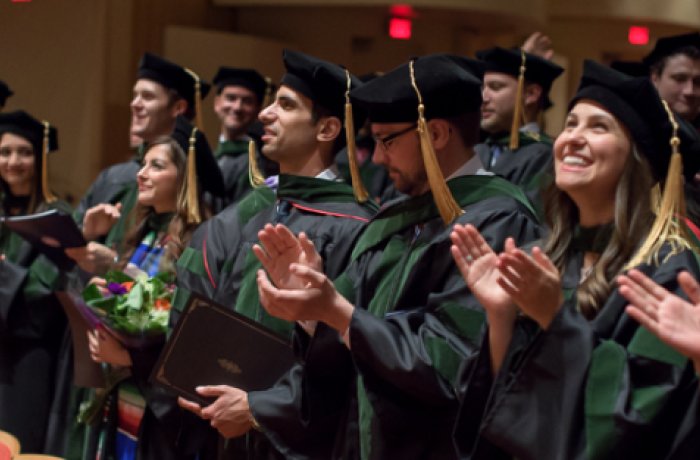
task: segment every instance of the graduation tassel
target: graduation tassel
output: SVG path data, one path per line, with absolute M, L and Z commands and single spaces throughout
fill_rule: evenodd
M 186 193 L 187 221 L 188 224 L 198 224 L 202 221 L 199 207 L 197 171 L 196 168 L 196 135 L 198 128 L 193 127 L 189 141 L 189 145 L 187 159 L 187 171 L 185 189 Z
M 446 183 L 438 162 L 436 156 L 432 143 L 430 139 L 430 135 L 424 115 L 425 108 L 423 103 L 422 96 L 418 88 L 415 76 L 414 65 L 415 60 L 410 60 L 409 65 L 411 83 L 417 95 L 418 101 L 418 130 L 422 154 L 425 168 L 432 194 L 436 205 L 445 224 L 448 225 L 456 218 L 464 212 L 454 198 Z
M 265 184 L 265 179 L 258 166 L 257 161 L 257 148 L 254 140 L 250 140 L 248 145 L 248 149 L 249 169 L 248 167 L 249 179 L 250 184 L 253 188 L 257 188 Z
M 352 80 L 349 72 L 346 68 L 346 73 L 347 87 L 345 95 L 346 102 L 345 105 L 345 124 L 347 151 L 351 176 L 352 187 L 356 201 L 361 203 L 367 201 L 369 195 L 362 181 L 356 155 L 356 144 L 354 130 L 353 112 L 349 94 L 350 92 Z
M 525 52 L 521 49 L 521 64 L 519 71 L 516 94 L 515 105 L 513 113 L 513 118 L 510 135 L 509 148 L 511 150 L 515 150 L 519 148 L 519 131 L 521 124 L 521 122 L 524 118 L 524 110 L 523 97 L 525 76 L 526 64 L 526 57 Z
M 191 69 L 185 68 L 185 70 L 195 81 L 195 92 L 194 96 L 195 108 L 195 125 L 200 131 L 204 130 L 202 110 L 201 109 L 202 102 L 201 93 L 201 81 L 199 76 L 193 71 Z
M 57 198 L 51 191 L 49 187 L 48 172 L 48 161 L 49 147 L 50 129 L 50 125 L 47 121 L 43 121 L 44 128 L 42 150 L 42 172 L 41 181 L 43 198 L 46 203 L 51 203 L 57 200 Z
M 671 250 L 667 258 L 680 252 L 685 249 L 698 250 L 692 242 L 693 238 L 689 234 L 684 222 L 686 215 L 686 209 L 683 185 L 683 163 L 679 148 L 680 142 L 678 135 L 678 124 L 666 101 L 661 100 L 668 114 L 673 130 L 670 142 L 672 152 L 661 199 L 657 201 L 656 217 L 649 233 L 638 251 L 627 265 L 626 269 L 645 263 L 652 263 L 659 264 L 658 255 L 661 248 L 667 241 L 671 245 Z
M 264 95 L 261 107 L 265 108 L 271 104 L 272 100 L 272 80 L 271 78 L 266 76 L 265 78 L 266 86 Z

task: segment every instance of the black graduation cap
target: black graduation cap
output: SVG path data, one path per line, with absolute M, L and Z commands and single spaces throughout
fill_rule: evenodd
M 425 118 L 429 120 L 435 118 L 449 118 L 466 113 L 479 111 L 482 103 L 481 90 L 481 79 L 483 75 L 483 65 L 479 62 L 465 57 L 443 54 L 435 54 L 416 58 L 413 62 L 415 78 L 421 94 L 425 108 Z M 405 63 L 389 72 L 372 80 L 351 92 L 352 103 L 365 109 L 371 122 L 386 123 L 415 122 L 418 118 L 418 98 L 411 81 L 409 63 Z
M 175 127 L 172 136 L 188 156 L 188 169 L 191 156 L 194 152 L 194 164 L 196 168 L 196 177 L 199 179 L 202 189 L 218 196 L 223 196 L 225 192 L 223 180 L 220 169 L 207 140 L 204 133 L 189 123 L 185 117 L 179 116 L 177 118 Z M 193 133 L 194 131 L 194 143 L 191 142 Z
M 161 84 L 166 87 L 174 90 L 183 98 L 187 101 L 190 108 L 196 111 L 196 80 L 193 75 L 184 68 L 160 57 L 149 53 L 144 53 L 139 64 L 137 75 L 137 79 L 146 79 L 154 81 Z M 200 89 L 201 99 L 205 98 L 209 91 L 211 86 L 203 80 L 200 80 Z
M 0 135 L 7 133 L 11 133 L 22 137 L 28 140 L 32 145 L 35 154 L 39 159 L 43 149 L 45 126 L 42 122 L 34 118 L 26 112 L 21 110 L 10 112 L 0 113 Z M 49 126 L 48 151 L 51 152 L 58 149 L 57 129 L 53 126 Z
M 610 67 L 620 72 L 630 76 L 637 77 L 648 77 L 649 73 L 649 67 L 644 62 L 638 61 L 632 61 L 616 60 L 611 63 Z
M 676 54 L 684 48 L 691 47 L 695 48 L 700 52 L 700 33 L 695 32 L 686 34 L 672 36 L 659 38 L 656 43 L 653 50 L 642 60 L 649 68 L 664 58 Z
M 526 82 L 535 83 L 539 84 L 543 88 L 545 108 L 551 106 L 551 102 L 547 95 L 551 87 L 554 80 L 563 73 L 564 69 L 551 61 L 529 53 L 525 53 L 525 72 L 524 77 Z M 520 70 L 522 59 L 520 49 L 506 49 L 499 47 L 495 47 L 490 49 L 480 51 L 476 53 L 477 58 L 484 62 L 486 72 L 496 72 L 511 75 L 517 79 L 520 74 Z
M 28 140 L 32 145 L 34 155 L 41 180 L 41 191 L 46 202 L 54 202 L 57 198 L 52 193 L 48 184 L 48 166 L 47 159 L 48 153 L 53 151 L 58 150 L 58 138 L 57 129 L 46 121 L 42 122 L 34 118 L 26 112 L 20 110 L 4 113 L 0 113 L 0 136 L 6 133 L 11 133 L 22 137 Z
M 9 87 L 6 83 L 1 80 L 0 81 L 0 108 L 4 106 L 7 99 L 8 98 L 14 94 L 14 93 Z
M 243 68 L 234 68 L 221 66 L 218 70 L 216 74 L 213 78 L 213 82 L 217 87 L 220 92 L 225 86 L 241 86 L 248 89 L 254 93 L 258 99 L 258 103 L 262 104 L 265 96 L 268 85 L 268 81 L 260 73 L 253 69 Z
M 655 178 L 660 182 L 666 178 L 672 151 L 669 142 L 673 134 L 673 125 L 656 89 L 648 77 L 631 77 L 594 61 L 586 60 L 580 84 L 576 94 L 569 104 L 569 109 L 581 99 L 589 99 L 598 103 L 615 116 L 630 132 L 634 143 L 649 161 Z M 684 174 L 689 181 L 698 169 L 700 155 L 700 144 L 697 132 L 679 117 L 674 117 L 679 126 L 680 149 L 683 156 Z
M 329 111 L 333 115 L 343 120 L 345 111 L 345 94 L 347 90 L 347 80 L 346 71 L 340 66 L 297 51 L 285 49 L 282 54 L 287 73 L 282 78 L 280 84 L 287 86 L 309 98 L 315 103 Z M 351 74 L 352 88 L 358 87 L 362 83 Z M 355 126 L 361 127 L 362 123 L 355 114 L 356 121 Z

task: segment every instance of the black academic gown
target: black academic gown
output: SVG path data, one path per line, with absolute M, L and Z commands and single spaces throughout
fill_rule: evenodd
M 305 350 L 303 365 L 295 385 L 303 395 L 300 415 L 307 433 L 290 432 L 271 404 L 266 406 L 253 404 L 254 414 L 264 431 L 289 458 L 339 459 L 366 458 L 375 459 L 454 458 L 455 454 L 450 435 L 458 407 L 454 386 L 461 361 L 473 359 L 478 349 L 485 315 L 468 291 L 450 254 L 450 227 L 443 223 L 429 193 L 420 197 L 401 199 L 382 210 L 369 225 L 356 245 L 349 268 L 335 281 L 336 288 L 356 305 L 349 331 L 351 350 L 346 349 L 335 332 L 321 323 L 312 339 L 299 334 L 300 347 Z M 447 182 L 465 212 L 455 222 L 471 223 L 481 230 L 490 244 L 500 248 L 508 235 L 522 243 L 536 238 L 540 235 L 534 213 L 521 191 L 503 179 L 493 176 L 463 176 Z
M 174 303 L 176 308 L 183 308 L 186 293 L 197 292 L 228 306 L 281 334 L 290 335 L 295 325 L 271 316 L 260 306 L 257 287 L 256 272 L 261 266 L 251 249 L 258 241 L 257 233 L 266 223 L 282 222 L 295 234 L 304 231 L 314 244 L 324 261 L 324 270 L 331 277 L 337 277 L 347 264 L 354 244 L 362 229 L 377 209 L 372 202 L 361 204 L 356 203 L 351 187 L 344 183 L 315 178 L 281 175 L 276 194 L 268 188 L 259 188 L 203 225 L 194 235 L 190 246 L 178 262 L 178 290 Z M 251 433 L 246 439 L 227 442 L 225 458 L 248 458 L 252 459 L 283 458 L 260 433 Z M 296 395 L 277 388 L 258 393 L 258 400 L 279 399 L 281 394 L 286 406 L 298 407 Z M 251 410 L 255 410 L 255 398 L 250 396 Z
M 7 258 L 0 263 L 0 430 L 8 431 L 19 438 L 23 452 L 42 452 L 52 400 L 57 356 L 60 341 L 66 329 L 66 319 L 60 304 L 53 294 L 63 283 L 62 272 L 48 259 L 39 253 L 27 242 L 4 227 L 0 231 L 0 252 Z M 39 210 L 54 208 L 70 213 L 68 204 L 60 202 L 40 205 Z
M 553 166 L 552 139 L 546 135 L 529 132 L 519 132 L 520 147 L 514 151 L 508 147 L 510 135 L 489 137 L 484 144 L 476 144 L 475 149 L 486 169 L 521 187 L 541 215 L 542 205 L 541 190 L 553 179 Z M 500 154 L 493 163 L 493 145 L 499 146 Z
M 91 185 L 74 212 L 74 217 L 79 224 L 82 224 L 85 213 L 90 208 L 103 203 L 108 203 L 115 204 L 120 202 L 124 205 L 123 201 L 130 196 L 135 188 L 137 174 L 140 169 L 140 164 L 138 158 L 136 157 L 129 161 L 113 165 L 103 170 Z M 122 213 L 128 213 L 129 209 L 122 208 Z M 135 203 L 136 194 L 133 196 L 134 202 L 131 206 Z
M 679 452 L 684 448 L 676 437 L 692 428 L 681 423 L 697 395 L 698 380 L 689 361 L 660 340 L 625 313 L 626 301 L 615 289 L 595 318 L 589 321 L 576 310 L 575 295 L 566 295 L 567 299 L 547 330 L 542 332 L 531 320 L 522 319 L 516 330 L 505 362 L 495 381 L 491 382 L 487 341 L 478 365 L 465 375 L 464 396 L 454 437 L 462 458 L 486 459 L 515 457 L 519 459 L 662 459 L 667 457 L 676 443 Z M 695 254 L 687 250 L 667 258 L 669 247 L 664 246 L 659 256 L 660 266 L 643 264 L 638 268 L 669 291 L 683 295 L 675 277 L 680 271 L 687 270 L 697 278 L 700 274 Z M 562 280 L 565 293 L 574 291 L 578 285 L 583 257 L 581 252 L 572 252 Z M 674 458 L 697 458 L 680 455 Z

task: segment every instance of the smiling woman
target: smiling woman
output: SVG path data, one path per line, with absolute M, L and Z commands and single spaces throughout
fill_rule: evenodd
M 487 350 L 478 366 L 484 368 L 464 374 L 466 380 L 461 419 L 455 432 L 461 452 L 473 459 L 494 457 L 490 445 L 521 459 L 558 458 L 666 458 L 672 450 L 681 415 L 693 396 L 684 389 L 697 387 L 697 379 L 687 358 L 671 350 L 625 314 L 626 302 L 613 282 L 617 275 L 635 265 L 671 292 L 680 292 L 676 274 L 684 269 L 700 276 L 693 245 L 682 223 L 682 170 L 690 177 L 695 172 L 700 148 L 697 132 L 674 115 L 647 78 L 632 78 L 587 60 L 579 89 L 569 106 L 566 126 L 554 145 L 555 179 L 545 200 L 546 219 L 551 232 L 541 248 L 533 247 L 531 256 L 511 243 L 501 255 L 495 255 L 474 228 L 457 227 L 453 235 L 453 254 L 469 286 L 487 311 L 489 327 Z M 651 187 L 657 182 L 665 186 L 661 204 L 652 208 Z M 471 419 L 481 413 L 481 425 Z M 493 372 L 495 382 L 485 378 Z M 543 422 L 531 424 L 533 417 Z M 529 424 L 527 431 L 517 429 Z
M 87 211 L 83 225 L 107 230 L 112 225 L 126 225 L 127 231 L 123 244 L 118 251 L 119 256 L 112 268 L 123 272 L 132 278 L 143 281 L 174 274 L 174 264 L 189 241 L 192 233 L 201 222 L 210 216 L 210 211 L 203 198 L 205 190 L 220 196 L 223 187 L 220 171 L 203 134 L 180 117 L 172 135 L 157 138 L 150 142 L 137 175 L 138 191 L 137 204 L 129 215 L 121 216 L 119 207 L 107 204 L 99 205 Z M 105 399 L 93 398 L 89 402 L 91 421 L 99 427 L 92 433 L 101 439 L 97 452 L 90 457 L 129 459 L 137 458 L 137 451 L 163 439 L 160 424 L 146 414 L 152 403 L 144 393 L 149 375 L 162 346 L 163 340 L 156 340 L 144 345 L 134 346 L 122 343 L 110 334 L 100 330 L 89 332 L 89 349 L 93 361 L 107 364 L 112 381 L 119 382 L 109 389 L 109 397 Z M 171 458 L 168 446 L 158 445 L 159 458 Z M 96 285 L 105 286 L 104 280 L 93 279 Z M 125 367 L 131 371 L 128 379 L 122 371 Z
M 6 430 L 18 437 L 24 450 L 37 452 L 42 450 L 52 394 L 53 379 L 60 339 L 65 329 L 65 317 L 53 292 L 60 288 L 61 274 L 55 266 L 18 235 L 3 226 L 0 230 L 0 350 L 0 430 Z M 56 129 L 22 111 L 0 113 L 0 216 L 30 214 L 54 208 L 70 213 L 68 204 L 55 199 L 48 189 L 48 182 L 40 180 L 47 165 L 45 159 L 49 152 L 58 148 Z

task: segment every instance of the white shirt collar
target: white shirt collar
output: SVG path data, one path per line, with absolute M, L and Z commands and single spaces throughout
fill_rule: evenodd
M 530 122 L 520 127 L 519 131 L 524 132 L 529 132 L 540 133 L 541 130 L 539 125 L 535 122 Z
M 316 176 L 315 177 L 319 179 L 329 180 L 330 181 L 335 181 L 338 179 L 339 175 L 338 169 L 337 169 L 336 165 L 332 165 L 332 166 L 322 171 Z
M 470 175 L 491 175 L 493 174 L 485 170 L 480 158 L 477 154 L 474 154 L 472 158 L 466 162 L 446 179 L 449 180 L 458 177 Z

